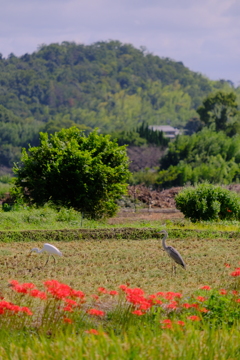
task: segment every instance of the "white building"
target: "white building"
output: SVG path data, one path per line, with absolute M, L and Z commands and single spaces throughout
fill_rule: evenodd
M 167 138 L 173 139 L 179 134 L 181 134 L 181 132 L 180 130 L 169 125 L 151 125 L 150 124 L 149 129 L 152 129 L 154 131 L 162 131 Z

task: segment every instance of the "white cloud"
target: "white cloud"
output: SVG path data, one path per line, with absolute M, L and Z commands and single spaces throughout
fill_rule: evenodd
M 71 41 L 88 44 L 96 41 L 113 39 L 123 42 L 131 43 L 135 46 L 145 45 L 150 52 L 163 57 L 168 57 L 182 62 L 191 69 L 202 73 L 213 79 L 225 78 L 236 82 L 240 80 L 238 76 L 240 24 L 240 2 L 235 0 L 108 0 L 10 0 L 1 6 L 0 19 L 0 51 L 5 56 L 12 52 L 18 56 L 27 52 L 30 53 L 36 50 L 38 45 L 44 43 L 48 44 L 54 42 Z

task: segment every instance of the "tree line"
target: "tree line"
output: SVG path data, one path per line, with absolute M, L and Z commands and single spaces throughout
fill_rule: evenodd
M 133 129 L 139 129 L 143 123 L 153 125 L 169 124 L 183 128 L 189 120 L 199 116 L 196 111 L 201 104 L 204 97 L 213 91 L 222 90 L 231 91 L 231 85 L 226 81 L 211 81 L 200 74 L 191 71 L 179 62 L 153 55 L 143 47 L 138 49 L 129 44 L 124 44 L 118 41 L 107 41 L 86 45 L 69 42 L 64 42 L 60 44 L 42 45 L 35 52 L 18 57 L 11 53 L 7 59 L 0 57 L 0 164 L 11 167 L 14 161 L 19 161 L 21 148 L 29 144 L 33 146 L 39 144 L 39 131 L 51 134 L 64 128 L 75 126 L 89 134 L 94 128 L 98 128 L 101 133 L 118 133 L 123 130 L 131 138 Z M 139 144 L 143 143 L 144 138 L 139 135 Z M 238 89 L 233 90 L 238 93 Z

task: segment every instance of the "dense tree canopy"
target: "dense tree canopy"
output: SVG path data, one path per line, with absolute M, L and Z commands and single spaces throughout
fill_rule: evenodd
M 108 41 L 85 45 L 65 42 L 61 44 L 41 45 L 36 52 L 18 57 L 11 55 L 6 59 L 0 58 L 0 123 L 3 133 L 9 132 L 9 138 L 5 137 L 3 143 L 0 139 L 0 162 L 5 157 L 5 165 L 12 166 L 12 161 L 18 157 L 22 146 L 28 143 L 36 145 L 36 134 L 40 131 L 46 131 L 50 133 L 74 125 L 89 132 L 97 126 L 103 134 L 119 131 L 130 131 L 136 128 L 144 122 L 153 125 L 169 124 L 176 126 L 184 127 L 188 120 L 197 116 L 196 110 L 204 97 L 214 90 L 222 90 L 231 88 L 227 81 L 211 81 L 200 74 L 192 72 L 181 63 L 167 58 L 161 58 L 147 52 L 143 47 L 138 49 L 129 44 L 123 44 L 118 41 Z M 8 158 L 9 151 L 18 155 Z
M 202 105 L 197 109 L 198 114 L 200 115 L 200 119 L 208 126 L 214 124 L 216 131 L 226 131 L 229 124 L 231 120 L 238 112 L 238 105 L 236 101 L 237 97 L 235 93 L 229 92 L 217 91 L 219 92 L 209 94 L 204 100 Z
M 208 181 L 212 183 L 229 183 L 240 180 L 240 134 L 230 138 L 223 132 L 215 132 L 205 127 L 203 130 L 190 136 L 180 136 L 173 142 L 169 144 L 169 148 L 165 155 L 161 160 L 161 170 L 158 177 L 158 182 L 162 187 L 183 186 L 188 182 L 192 184 L 204 181 Z
M 18 176 L 16 179 L 14 193 L 28 203 L 40 206 L 49 201 L 57 205 L 71 207 L 84 213 L 84 215 L 90 218 L 100 218 L 106 216 L 111 216 L 117 211 L 116 199 L 120 198 L 125 191 L 127 186 L 126 182 L 129 176 L 128 165 L 128 160 L 125 147 L 119 147 L 116 142 L 110 140 L 110 136 L 99 135 L 95 131 L 86 136 L 76 126 L 69 129 L 64 129 L 50 136 L 46 133 L 40 133 L 40 145 L 37 147 L 31 147 L 27 150 L 23 148 L 21 162 L 15 166 L 14 171 Z

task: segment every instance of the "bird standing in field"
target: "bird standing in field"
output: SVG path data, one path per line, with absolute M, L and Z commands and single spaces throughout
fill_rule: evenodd
M 54 255 L 62 256 L 63 255 L 61 251 L 56 247 L 53 245 L 46 243 L 45 243 L 42 249 L 36 248 L 31 249 L 29 256 L 30 256 L 32 252 L 40 253 L 45 252 L 47 252 L 49 255 L 47 260 L 44 266 L 48 263 L 50 255 L 51 256 L 52 256 L 54 260 L 55 264 L 56 263 L 56 259 L 55 259 Z
M 176 263 L 180 265 L 186 270 L 186 265 L 181 255 L 180 254 L 174 247 L 170 246 L 166 246 L 166 244 L 165 242 L 168 236 L 168 235 L 167 231 L 163 230 L 157 233 L 162 234 L 164 234 L 164 236 L 162 239 L 162 244 L 163 248 L 174 261 L 173 267 L 172 271 L 176 273 L 176 269 L 175 264 Z

